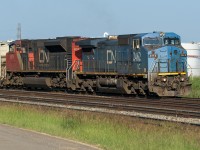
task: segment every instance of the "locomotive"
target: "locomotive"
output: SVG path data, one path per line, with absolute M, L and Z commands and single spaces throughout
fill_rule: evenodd
M 78 49 L 78 46 L 74 45 L 76 41 L 81 40 L 81 37 L 76 37 L 59 37 L 55 39 L 48 39 L 26 40 L 28 39 L 21 40 L 17 40 L 11 43 L 10 44 L 9 52 L 6 55 L 6 61 L 7 59 L 6 68 L 7 72 L 6 77 L 1 83 L 2 86 L 24 88 L 24 87 L 29 88 L 57 88 L 55 87 L 66 88 L 66 68 L 72 64 L 72 58 L 76 55 L 71 53 L 75 53 L 74 49 Z
M 186 95 L 190 92 L 191 88 L 187 71 L 187 52 L 181 45 L 180 36 L 171 32 L 155 32 L 151 33 L 129 34 L 126 35 L 110 36 L 102 38 L 84 38 L 79 36 L 75 37 L 59 37 L 55 39 L 29 40 L 19 40 L 10 44 L 10 51 L 6 54 L 7 76 L 1 83 L 2 86 L 12 86 L 24 88 L 36 88 L 63 89 L 67 91 L 71 91 L 95 93 L 113 93 L 129 95 L 157 95 L 162 97 L 165 96 L 182 96 Z

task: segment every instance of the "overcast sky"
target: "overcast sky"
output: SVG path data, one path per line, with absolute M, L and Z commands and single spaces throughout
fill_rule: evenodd
M 104 31 L 110 34 L 116 34 L 143 33 L 156 31 L 175 32 L 181 36 L 183 42 L 189 42 L 193 41 L 200 42 L 200 0 L 0 0 L 0 12 L 1 16 L 0 27 L 0 40 L 17 39 L 17 24 L 21 22 L 22 34 L 22 38 L 36 39 L 37 38 L 53 38 L 59 36 L 68 36 L 75 35 L 95 37 L 98 36 L 103 36 Z

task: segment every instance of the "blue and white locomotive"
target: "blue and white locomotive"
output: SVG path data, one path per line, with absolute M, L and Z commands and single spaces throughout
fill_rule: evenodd
M 115 93 L 141 95 L 175 96 L 181 96 L 186 95 L 190 92 L 191 86 L 187 71 L 187 52 L 181 45 L 181 40 L 179 35 L 171 32 L 154 32 L 152 33 L 147 33 L 111 36 L 107 38 L 97 38 L 89 39 L 77 42 L 77 45 L 81 46 L 82 54 L 82 60 L 80 60 L 78 69 L 74 72 L 74 76 L 71 83 L 74 83 L 74 88 L 85 91 L 88 90 L 92 92 Z

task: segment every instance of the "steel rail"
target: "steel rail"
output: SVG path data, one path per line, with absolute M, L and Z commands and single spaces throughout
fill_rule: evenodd
M 176 99 L 143 99 L 122 97 L 118 97 L 96 96 L 86 95 L 66 94 L 62 93 L 42 92 L 27 91 L 13 90 L 0 90 L 0 98 L 20 100 L 25 101 L 42 102 L 56 104 L 68 105 L 81 106 L 97 108 L 103 108 L 117 110 L 134 111 L 138 112 L 156 114 L 160 114 L 170 116 L 172 116 L 190 118 L 200 118 L 200 106 L 199 102 L 200 100 L 193 100 L 191 104 L 189 99 L 184 98 L 182 102 L 180 98 Z M 196 104 L 194 103 L 197 102 Z

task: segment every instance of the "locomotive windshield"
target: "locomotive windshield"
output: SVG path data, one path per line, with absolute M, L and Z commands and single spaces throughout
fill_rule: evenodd
M 145 39 L 144 37 L 143 44 L 146 45 L 161 45 L 161 39 L 157 37 L 152 38 L 150 37 L 146 37 Z
M 164 40 L 164 44 L 167 45 L 180 45 L 180 39 L 176 38 L 165 38 Z

